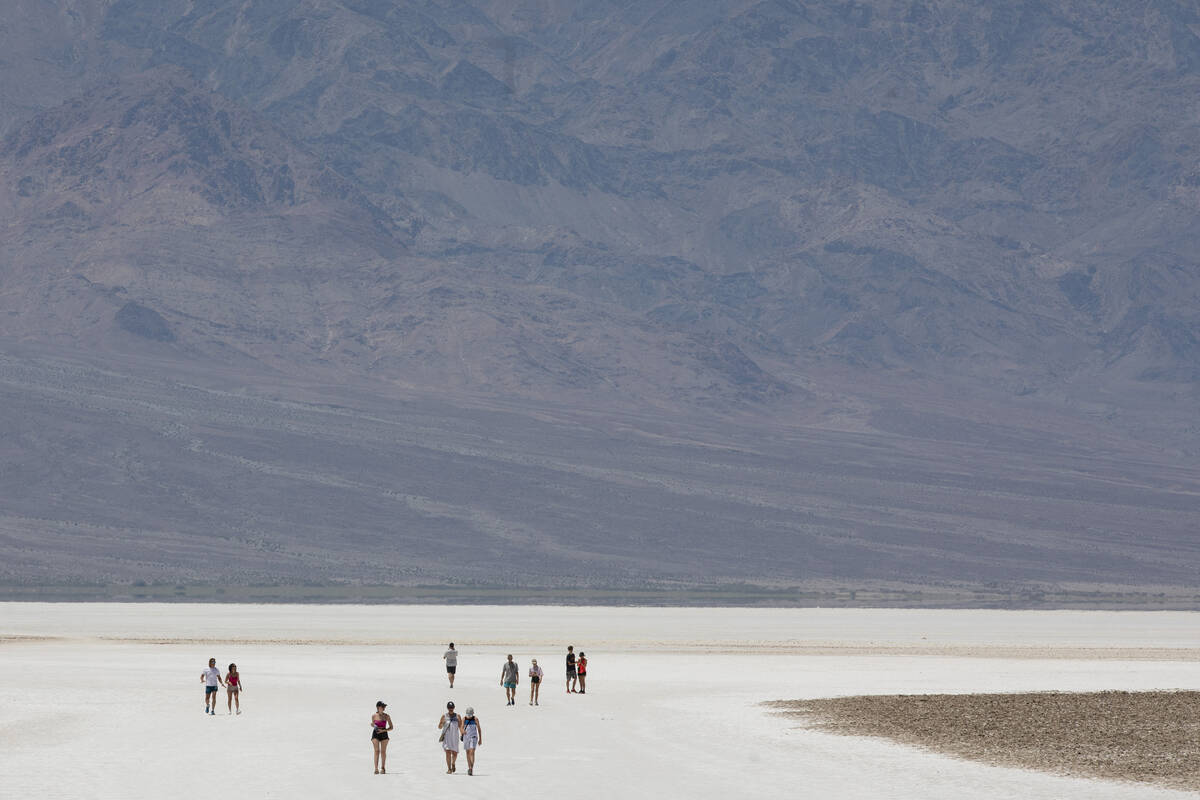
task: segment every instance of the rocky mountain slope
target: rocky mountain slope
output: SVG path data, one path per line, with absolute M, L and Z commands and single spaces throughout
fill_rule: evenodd
M 762 556 L 731 564 L 737 540 L 768 523 L 745 498 L 699 524 L 688 511 L 621 516 L 595 484 L 571 489 L 579 517 L 529 516 L 501 527 L 533 549 L 512 551 L 532 579 L 613 580 L 632 562 L 640 579 L 1007 581 L 1187 582 L 1127 550 L 1149 534 L 1133 519 L 1110 515 L 1101 489 L 1128 465 L 1130 483 L 1169 495 L 1135 494 L 1138 513 L 1183 515 L 1155 523 L 1167 549 L 1187 550 L 1196 518 L 1200 344 L 1200 129 L 1191 102 L 1200 86 L 1200 12 L 1190 3 L 867 2 L 542 3 L 529 0 L 398 2 L 376 0 L 79 0 L 63 4 L 17 3 L 0 33 L 0 330 L 11 365 L 12 458 L 28 465 L 67 456 L 147 402 L 132 389 L 70 437 L 22 438 L 23 426 L 56 427 L 40 408 L 45 370 L 64 357 L 82 382 L 89 368 L 124 375 L 130 388 L 163 375 L 210 390 L 231 380 L 263 402 L 298 402 L 321 386 L 358 415 L 393 401 L 435 398 L 447 421 L 421 423 L 450 439 L 457 414 L 495 427 L 510 455 L 538 448 L 546 413 L 587 429 L 598 418 L 648 437 L 666 419 L 679 439 L 757 453 L 726 491 L 753 494 L 776 479 L 805 497 L 796 454 L 772 462 L 758 443 L 831 436 L 821 470 L 879 466 L 855 448 L 910 446 L 924 465 L 912 491 L 925 492 L 961 469 L 962 446 L 978 449 L 974 492 L 1015 479 L 1024 459 L 1093 487 L 1032 521 L 1014 510 L 1002 521 L 965 495 L 908 511 L 922 557 L 884 559 L 889 531 L 860 517 L 855 505 L 908 507 L 886 483 L 853 484 L 834 515 L 862 546 L 828 558 L 801 531 L 816 500 L 775 508 L 790 537 L 748 548 Z M 178 479 L 165 497 L 198 502 L 193 520 L 146 508 L 113 461 L 97 471 L 147 536 L 229 529 L 279 545 L 322 538 L 233 521 Z M 580 467 L 605 448 L 663 495 L 647 509 L 697 485 L 671 447 L 651 457 L 608 427 L 538 457 Z M 438 499 L 436 547 L 386 568 L 439 575 L 479 539 L 479 475 L 462 496 Z M 58 512 L 60 494 L 15 472 L 6 475 L 6 496 L 29 501 L 12 520 L 49 508 L 48 542 L 99 510 L 86 502 Z M 333 570 L 345 578 L 388 549 L 384 527 L 345 513 L 346 530 L 365 526 L 354 564 Z M 147 461 L 153 475 L 218 467 L 173 445 Z M 531 508 L 554 506 L 553 486 L 531 474 L 509 493 Z M 287 568 L 266 562 L 252 574 L 320 572 L 331 556 L 319 547 Z M 980 538 L 1038 543 L 1014 562 L 990 557 Z M 124 545 L 113 544 L 112 565 L 75 576 L 133 575 Z M 296 485 L 260 492 L 265 509 L 295 508 Z M 196 577 L 189 559 L 157 559 L 149 571 Z M 272 415 L 265 409 L 221 435 L 246 437 Z M 317 445 L 300 449 L 311 467 L 333 457 Z M 1119 553 L 1124 567 L 1076 570 Z M 62 566 L 52 558 L 31 572 L 47 580 Z

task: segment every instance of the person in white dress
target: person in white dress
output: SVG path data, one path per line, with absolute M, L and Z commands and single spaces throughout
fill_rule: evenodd
M 447 703 L 446 711 L 439 720 L 438 726 L 442 731 L 440 739 L 445 756 L 447 769 L 447 774 L 455 773 L 456 769 L 456 762 L 459 750 L 460 741 L 462 736 L 461 725 L 461 717 L 454 712 L 455 705 L 452 701 Z

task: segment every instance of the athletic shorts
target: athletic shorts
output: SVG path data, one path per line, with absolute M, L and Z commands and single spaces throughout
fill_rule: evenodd
M 531 683 L 534 684 L 540 684 L 541 680 L 541 678 L 537 676 L 533 676 L 532 678 L 531 676 Z
M 447 674 L 453 675 L 456 674 L 456 666 L 447 666 L 446 669 Z
M 206 695 L 217 692 L 220 687 L 218 686 L 207 686 L 207 684 L 205 688 L 206 692 Z
M 515 682 L 504 682 L 503 687 L 507 689 L 515 689 L 517 685 Z
M 577 673 L 575 668 L 568 668 L 566 674 L 568 678 L 572 678 L 577 677 Z

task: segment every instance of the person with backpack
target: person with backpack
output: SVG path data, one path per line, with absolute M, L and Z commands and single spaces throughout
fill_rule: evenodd
M 482 729 L 472 707 L 467 707 L 464 712 L 465 716 L 462 729 L 462 740 L 468 763 L 468 775 L 473 775 L 473 768 L 475 761 L 475 749 L 482 744 Z

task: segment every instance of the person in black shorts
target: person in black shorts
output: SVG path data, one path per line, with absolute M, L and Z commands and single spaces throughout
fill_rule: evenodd
M 567 647 L 566 666 L 566 685 L 567 693 L 576 693 L 575 685 L 577 681 L 576 660 L 573 645 Z
M 450 642 L 447 650 L 444 654 L 445 665 L 450 688 L 453 688 L 455 678 L 458 654 L 456 650 L 453 642 Z
M 376 703 L 376 710 L 371 719 L 371 738 L 374 755 L 375 774 L 386 774 L 386 756 L 389 737 L 388 731 L 395 729 L 390 715 L 386 713 L 386 703 L 381 700 Z

